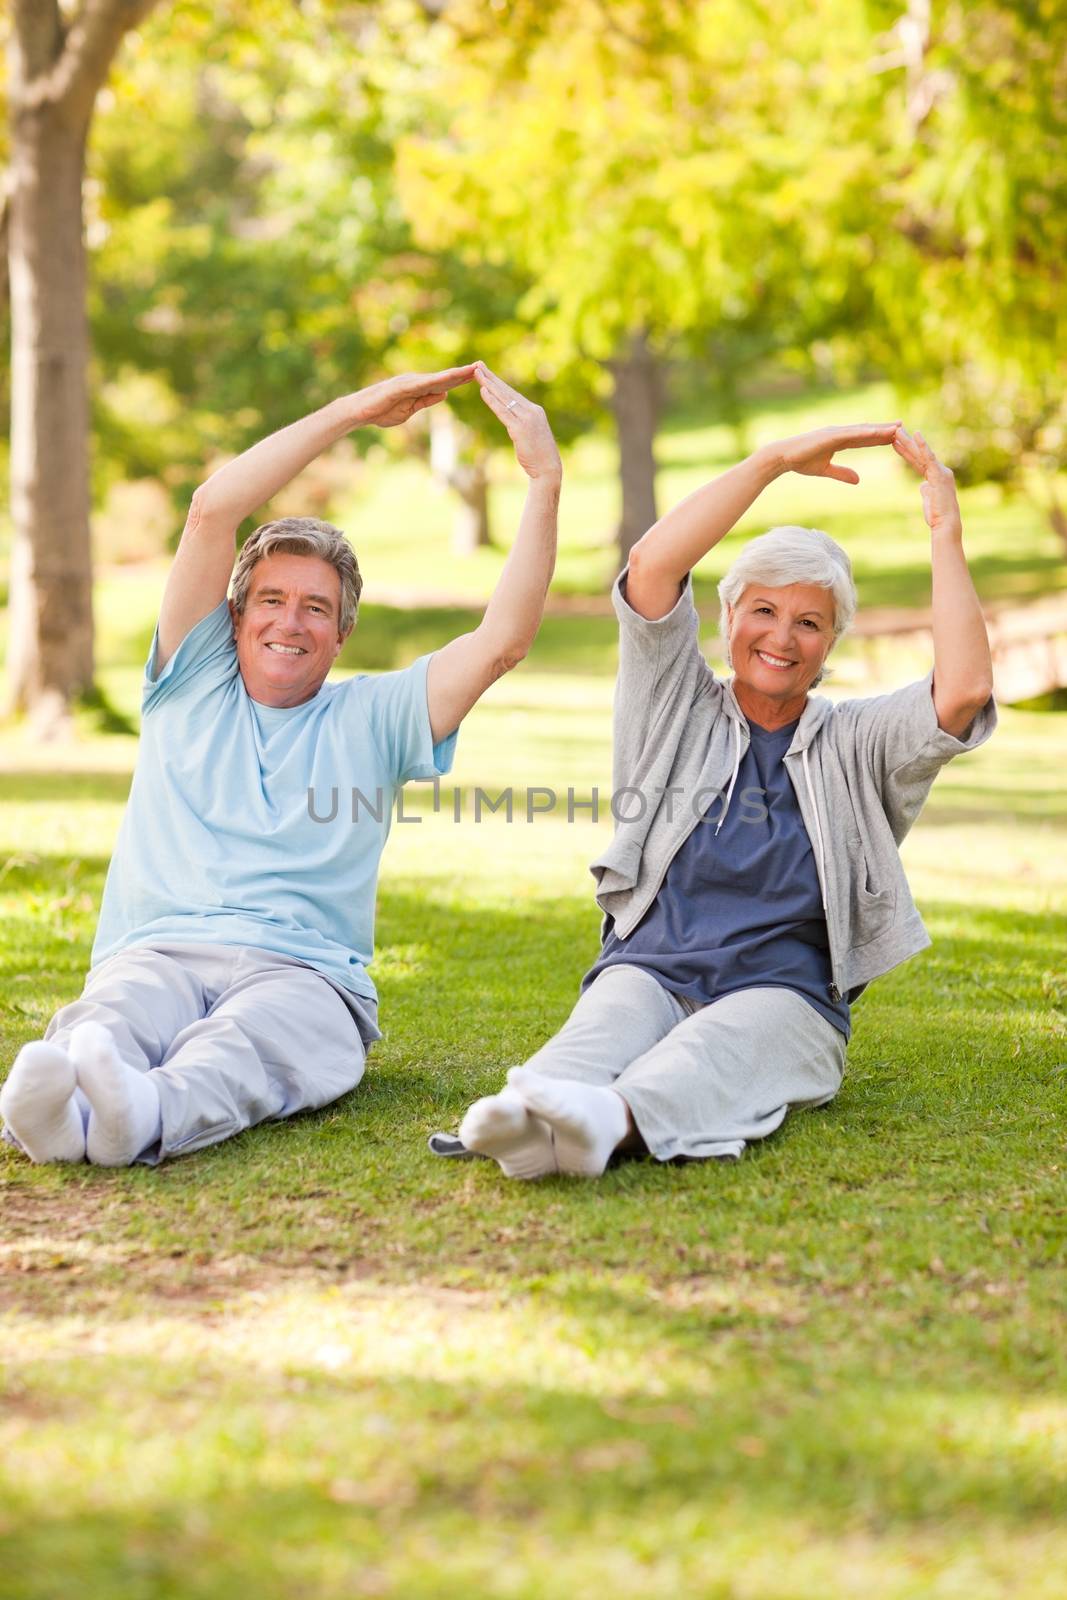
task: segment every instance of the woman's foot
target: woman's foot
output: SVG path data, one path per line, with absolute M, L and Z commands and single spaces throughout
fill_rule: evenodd
M 508 1083 L 533 1117 L 542 1119 L 552 1131 L 556 1158 L 561 1172 L 580 1176 L 600 1176 L 612 1154 L 633 1130 L 627 1103 L 614 1090 L 570 1080 L 544 1077 L 526 1067 L 516 1067 L 508 1073 Z
M 150 1074 L 131 1067 L 121 1059 L 110 1033 L 97 1022 L 85 1022 L 76 1027 L 71 1035 L 70 1050 L 79 1085 L 90 1105 L 85 1147 L 87 1158 L 93 1164 L 112 1167 L 127 1166 L 160 1137 L 160 1099 Z
M 65 1050 L 50 1041 L 40 1040 L 28 1044 L 21 1050 L 0 1093 L 0 1111 L 8 1127 L 32 1161 L 39 1163 L 84 1161 L 86 1153 L 86 1141 L 82 1116 L 77 1104 L 75 1067 Z
M 505 1175 L 516 1178 L 533 1179 L 559 1171 L 550 1131 L 539 1118 L 530 1114 L 522 1100 L 514 1090 L 506 1088 L 498 1094 L 480 1099 L 469 1108 L 459 1128 L 459 1137 L 464 1146 L 497 1161 Z

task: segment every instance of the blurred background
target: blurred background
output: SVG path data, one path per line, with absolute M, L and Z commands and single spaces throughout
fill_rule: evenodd
M 0 727 L 0 1071 L 79 990 L 135 760 L 142 666 L 192 490 L 213 468 L 269 431 L 385 374 L 482 358 L 547 408 L 565 457 L 558 572 L 535 649 L 466 719 L 442 811 L 413 784 L 382 864 L 373 970 L 387 1033 L 356 1096 L 154 1170 L 33 1165 L 0 1146 L 0 1588 L 5 1600 L 484 1598 L 488 1600 L 856 1600 L 1063 1600 L 1065 1282 L 1067 581 L 1064 264 L 1067 259 L 1067 6 L 1060 0 L 122 0 L 13 0 L 1 7 L 0 230 L 0 637 L 9 710 Z M 600 942 L 586 863 L 607 845 L 612 686 L 617 639 L 607 591 L 633 540 L 665 509 L 759 443 L 830 422 L 899 418 L 924 431 L 960 480 L 966 547 L 994 640 L 1000 721 L 995 739 L 942 774 L 902 856 L 934 945 L 865 994 L 841 1096 L 730 1164 L 626 1163 L 595 1184 L 506 1185 L 490 1164 L 432 1162 L 424 1145 L 562 1023 Z M 340 671 L 398 667 L 474 624 L 512 542 L 525 487 L 505 437 L 471 390 L 403 428 L 352 436 L 260 514 L 314 513 L 347 530 L 366 576 L 365 598 Z M 930 550 L 916 481 L 890 449 L 853 456 L 862 484 L 780 479 L 695 574 L 704 649 L 717 658 L 715 583 L 744 539 L 782 520 L 824 527 L 850 551 L 861 595 L 856 628 L 834 653 L 829 695 L 878 692 L 929 670 Z M 471 821 L 473 788 L 515 789 L 515 813 Z M 531 783 L 578 802 L 524 824 Z
M 119 727 L 136 717 L 138 671 L 191 491 L 215 465 L 297 416 L 387 373 L 482 358 L 546 406 L 565 453 L 559 573 L 536 661 L 542 669 L 611 673 L 614 636 L 605 593 L 632 543 L 665 507 L 764 439 L 829 422 L 899 417 L 925 430 L 962 485 L 967 547 L 997 643 L 1000 698 L 1056 707 L 1067 679 L 1067 419 L 1065 349 L 1067 27 L 1060 0 L 781 0 L 773 6 L 739 0 L 169 0 L 99 3 L 86 38 L 82 11 L 50 0 L 16 0 L 5 20 L 7 71 L 4 334 L 13 352 L 0 386 L 0 531 L 9 711 L 31 713 L 34 733 L 69 733 L 68 706 Z M 366 611 L 344 665 L 394 667 L 453 634 L 488 595 L 513 535 L 524 486 L 474 389 L 400 430 L 355 436 L 308 470 L 269 512 L 324 515 L 348 531 L 366 574 Z M 764 497 L 734 539 L 783 520 L 822 524 L 852 553 L 861 592 L 860 632 L 840 654 L 839 681 L 865 685 L 925 664 L 929 549 L 916 486 L 890 454 L 862 459 L 859 490 L 794 478 Z M 731 539 L 699 575 L 698 600 L 710 622 Z

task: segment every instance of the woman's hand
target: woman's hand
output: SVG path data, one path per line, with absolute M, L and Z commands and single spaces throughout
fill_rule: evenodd
M 962 524 L 953 471 L 940 462 L 921 434 L 910 435 L 903 425 L 899 425 L 892 443 L 897 452 L 922 478 L 920 489 L 925 519 L 933 534 L 962 535 Z
M 531 480 L 561 480 L 562 469 L 559 451 L 543 408 L 529 401 L 480 362 L 475 363 L 474 373 L 483 401 L 505 426 L 514 446 L 519 463 Z
M 791 471 L 804 475 L 823 476 L 854 485 L 860 481 L 855 470 L 835 465 L 832 459 L 836 451 L 844 449 L 870 447 L 894 442 L 900 423 L 887 423 L 827 427 L 789 438 L 766 447 L 766 453 L 774 462 L 778 472 Z
M 360 391 L 356 397 L 357 426 L 371 425 L 389 427 L 405 423 L 416 413 L 442 400 L 448 391 L 468 382 L 474 377 L 476 364 L 467 365 L 429 374 L 407 374 L 388 379 Z

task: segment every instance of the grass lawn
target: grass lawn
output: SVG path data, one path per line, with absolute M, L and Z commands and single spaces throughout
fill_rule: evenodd
M 857 1006 L 845 1086 L 833 1106 L 795 1119 L 735 1165 L 619 1164 L 598 1183 L 508 1184 L 491 1164 L 435 1162 L 424 1144 L 563 1022 L 598 940 L 587 862 L 602 848 L 607 821 L 472 819 L 472 788 L 533 787 L 609 792 L 612 620 L 549 618 L 527 664 L 495 687 L 468 721 L 439 815 L 413 785 L 383 861 L 375 970 L 386 1034 L 358 1091 L 322 1113 L 271 1126 L 155 1171 L 36 1167 L 1 1145 L 0 1598 L 101 1600 L 337 1600 L 370 1596 L 567 1600 L 695 1595 L 734 1600 L 1060 1600 L 1067 1561 L 1067 1365 L 1063 1345 L 1067 1075 L 1067 827 L 1061 801 L 1067 717 L 1007 711 L 993 743 L 944 773 L 904 855 L 934 947 L 874 986 Z M 60 752 L 33 746 L 17 728 L 0 733 L 0 1071 L 79 988 L 136 749 L 133 737 L 91 732 Z M 400 611 L 375 603 L 375 585 L 483 598 L 503 560 L 498 549 L 459 564 L 447 554 L 451 507 L 416 467 L 372 463 L 343 515 L 367 573 L 367 600 L 343 665 L 367 670 L 402 665 L 471 624 L 462 609 Z M 774 487 L 700 577 L 703 602 L 742 538 L 783 519 L 826 526 L 852 553 L 864 605 L 925 603 L 929 548 L 915 486 L 888 452 L 859 460 L 860 489 L 794 478 Z M 1067 565 L 1034 510 L 983 488 L 963 494 L 968 547 L 982 596 L 1024 599 L 1067 584 Z M 602 592 L 611 571 L 615 486 L 611 449 L 590 438 L 568 459 L 558 591 Z M 102 688 L 131 725 L 163 569 L 110 572 L 96 592 Z M 663 506 L 735 459 L 731 433 L 676 417 L 660 439 Z M 886 390 L 784 403 L 751 419 L 751 443 L 832 420 L 897 414 Z M 502 544 L 516 521 L 522 489 L 501 456 L 495 510 Z M 857 683 L 866 659 L 846 641 L 835 658 L 841 691 Z
M 935 946 L 873 987 L 857 1006 L 845 1088 L 831 1107 L 796 1118 L 734 1165 L 620 1164 L 597 1183 L 508 1184 L 491 1164 L 434 1162 L 424 1144 L 563 1021 L 598 939 L 586 863 L 601 848 L 604 822 L 471 820 L 470 786 L 608 786 L 610 681 L 559 649 L 497 684 L 463 730 L 456 770 L 462 820 L 412 785 L 408 808 L 423 820 L 394 828 L 382 870 L 376 971 L 386 1035 L 359 1090 L 325 1112 L 268 1127 L 155 1171 L 36 1167 L 2 1148 L 0 1594 L 7 1600 L 187 1600 L 474 1596 L 537 1600 L 694 1595 L 752 1600 L 1059 1599 L 1067 1566 L 1064 1212 L 1067 984 L 1062 973 L 1067 834 L 1059 799 L 1067 737 L 1064 717 L 1007 711 L 993 743 L 945 772 L 904 853 Z M 0 825 L 0 1057 L 5 1063 L 81 985 L 106 865 L 128 786 L 133 740 L 96 737 L 60 759 L 7 739 Z M 131 706 L 136 672 L 116 644 L 108 683 L 118 704 Z M 130 607 L 123 637 L 145 631 Z

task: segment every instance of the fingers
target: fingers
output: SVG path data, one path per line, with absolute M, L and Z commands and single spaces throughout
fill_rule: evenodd
M 404 392 L 420 395 L 429 392 L 444 394 L 450 390 L 470 381 L 474 377 L 476 364 L 471 363 L 464 366 L 447 369 L 431 374 L 409 374 L 400 379 Z
M 892 442 L 901 425 L 898 421 L 890 423 L 858 424 L 834 429 L 834 449 L 866 447 Z
M 855 485 L 860 482 L 859 475 L 854 470 L 831 463 L 825 470 L 823 475 L 848 484 Z
M 477 381 L 485 388 L 489 389 L 507 404 L 514 402 L 516 406 L 530 404 L 521 393 L 508 384 L 482 362 L 475 363 Z
M 948 480 L 954 478 L 951 470 L 940 461 L 921 433 L 917 431 L 913 436 L 901 425 L 893 442 L 896 450 L 913 468 L 925 477 L 934 477 L 941 476 Z
M 512 423 L 528 415 L 532 409 L 529 402 L 516 390 L 509 385 L 483 363 L 479 361 L 475 365 L 475 374 L 483 399 L 493 412 L 511 429 Z
M 508 399 L 487 384 L 481 383 L 480 388 L 481 397 L 489 408 L 504 424 L 510 435 L 518 419 L 518 403 Z
M 477 363 L 470 363 L 429 375 L 429 381 L 433 383 L 435 388 L 440 387 L 446 390 L 456 387 L 470 381 L 474 376 Z

